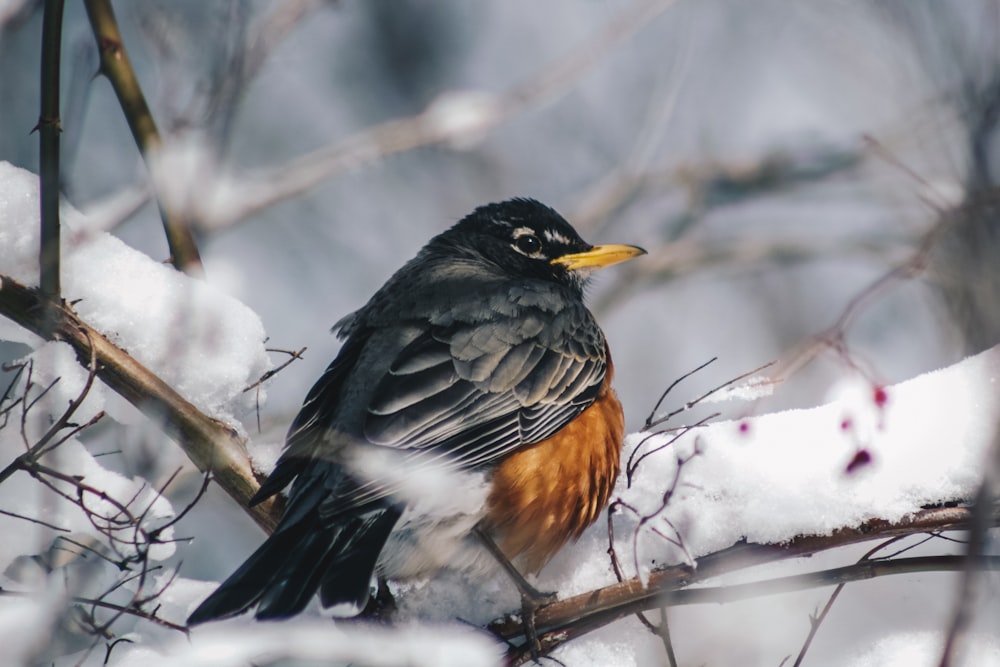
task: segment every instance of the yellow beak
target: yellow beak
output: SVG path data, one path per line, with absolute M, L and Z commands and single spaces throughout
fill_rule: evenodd
M 603 268 L 646 254 L 645 250 L 637 246 L 609 244 L 596 246 L 589 250 L 584 252 L 564 255 L 551 260 L 551 264 L 560 264 L 571 270 Z

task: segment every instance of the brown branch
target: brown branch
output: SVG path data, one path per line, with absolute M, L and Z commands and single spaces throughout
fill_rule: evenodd
M 695 600 L 697 594 L 680 590 L 690 585 L 725 573 L 871 540 L 903 535 L 944 530 L 963 530 L 971 527 L 972 509 L 962 507 L 925 509 L 894 523 L 876 518 L 857 527 L 840 529 L 827 536 L 803 536 L 780 545 L 741 544 L 698 558 L 696 569 L 684 564 L 652 571 L 645 586 L 636 578 L 544 605 L 537 610 L 535 619 L 542 648 L 549 650 L 562 643 L 635 612 L 680 604 L 693 604 L 682 600 Z M 518 619 L 502 618 L 490 624 L 490 630 L 502 639 L 509 640 L 523 636 L 523 629 Z M 991 518 L 993 525 L 1000 523 L 1000 510 L 994 508 Z
M 218 484 L 244 508 L 266 532 L 273 530 L 281 513 L 280 502 L 273 499 L 249 509 L 247 503 L 259 486 L 248 459 L 243 442 L 231 427 L 205 415 L 161 379 L 80 319 L 69 306 L 52 304 L 53 321 L 51 332 L 43 329 L 43 315 L 48 303 L 37 289 L 24 286 L 5 275 L 0 275 L 0 313 L 33 333 L 51 340 L 59 340 L 72 345 L 81 364 L 88 365 L 92 355 L 96 359 L 97 377 L 161 426 L 166 433 L 177 441 L 194 464 L 202 471 L 211 471 Z
M 100 70 L 109 80 L 121 106 L 135 141 L 148 167 L 153 171 L 151 160 L 162 148 L 161 138 L 129 59 L 109 0 L 85 0 L 85 6 L 97 44 L 101 63 Z M 177 210 L 170 206 L 158 195 L 158 205 L 173 263 L 175 267 L 191 275 L 203 276 L 203 269 L 199 252 L 190 228 L 190 221 L 184 219 Z

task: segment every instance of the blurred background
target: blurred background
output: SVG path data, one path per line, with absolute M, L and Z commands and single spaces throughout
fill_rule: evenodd
M 274 348 L 309 350 L 270 382 L 256 441 L 276 445 L 307 390 L 339 348 L 329 326 L 364 300 L 426 241 L 480 204 L 516 196 L 535 197 L 562 212 L 589 241 L 641 244 L 650 256 L 596 276 L 588 297 L 614 348 L 618 388 L 631 430 L 637 430 L 667 384 L 714 356 L 718 361 L 673 391 L 666 405 L 674 408 L 716 384 L 776 359 L 785 376 L 772 397 L 728 416 L 819 404 L 844 376 L 858 371 L 874 384 L 898 382 L 992 346 L 1000 339 L 998 233 L 994 188 L 1000 96 L 1000 4 L 993 0 L 893 0 L 802 2 L 775 0 L 468 2 L 459 1 L 223 2 L 167 0 L 115 4 L 126 47 L 173 161 L 159 178 L 195 225 L 208 280 L 260 314 Z M 100 226 L 158 260 L 169 256 L 145 168 L 109 83 L 96 73 L 99 55 L 81 3 L 66 3 L 63 46 L 63 180 L 66 197 Z M 0 158 L 36 172 L 41 2 L 0 0 Z M 261 538 L 253 524 L 218 495 L 197 510 L 215 518 L 230 546 L 221 551 L 196 542 L 187 552 L 185 575 L 219 579 Z M 133 451 L 123 465 L 136 475 L 171 468 L 181 454 L 167 452 L 158 434 L 135 427 Z M 0 352 L 8 360 L 24 352 L 11 345 Z M 900 266 L 899 279 L 876 282 Z

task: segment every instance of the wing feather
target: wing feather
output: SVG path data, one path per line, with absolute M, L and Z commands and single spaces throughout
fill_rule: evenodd
M 557 432 L 595 400 L 606 373 L 604 337 L 583 304 L 573 304 L 555 312 L 541 308 L 491 310 L 479 318 L 444 318 L 444 324 L 425 323 L 422 328 L 408 322 L 404 342 L 397 348 L 386 345 L 387 335 L 381 336 L 377 354 L 384 364 L 381 376 L 358 379 L 360 385 L 342 386 L 344 364 L 332 366 L 328 373 L 335 381 L 323 390 L 313 389 L 293 427 L 289 443 L 301 453 L 311 441 L 311 458 L 323 457 L 331 429 L 337 431 L 337 422 L 324 421 L 320 416 L 334 414 L 331 404 L 339 395 L 364 396 L 365 409 L 356 434 L 376 449 L 402 456 L 409 463 L 468 470 L 494 462 L 522 445 L 542 441 Z M 319 511 L 326 520 L 371 504 L 400 490 L 399 481 L 378 473 L 365 478 L 360 470 L 350 494 L 330 488 Z M 373 334 L 359 320 L 345 344 L 354 360 L 366 354 L 364 340 Z M 329 452 L 335 465 L 349 464 L 344 452 Z M 283 477 L 299 469 L 288 462 Z
M 364 436 L 371 442 L 427 455 L 432 452 L 447 456 L 456 467 L 472 467 L 498 459 L 520 445 L 534 443 L 553 435 L 594 400 L 605 375 L 606 363 L 603 336 L 582 305 L 555 314 L 536 312 L 516 320 L 502 318 L 430 328 L 405 347 L 392 363 L 392 370 L 376 385 L 364 425 Z M 423 382 L 420 376 L 428 371 L 423 364 L 410 359 L 416 357 L 447 360 L 433 367 L 433 382 Z

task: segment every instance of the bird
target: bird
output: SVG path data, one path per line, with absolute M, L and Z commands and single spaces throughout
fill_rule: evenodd
M 502 565 L 524 595 L 539 595 L 522 576 L 538 572 L 564 544 L 579 537 L 607 505 L 619 471 L 624 431 L 623 408 L 612 387 L 613 365 L 605 335 L 584 303 L 584 289 L 594 271 L 646 253 L 632 245 L 591 245 L 555 210 L 531 198 L 516 198 L 481 206 L 432 239 L 360 308 L 333 325 L 343 346 L 308 393 L 287 434 L 283 453 L 249 504 L 254 505 L 288 488 L 285 510 L 275 530 L 248 559 L 189 615 L 189 625 L 240 615 L 254 607 L 257 620 L 280 619 L 300 613 L 317 593 L 322 606 L 345 616 L 360 614 L 371 601 L 373 579 L 403 580 L 432 575 L 442 569 L 482 571 Z

